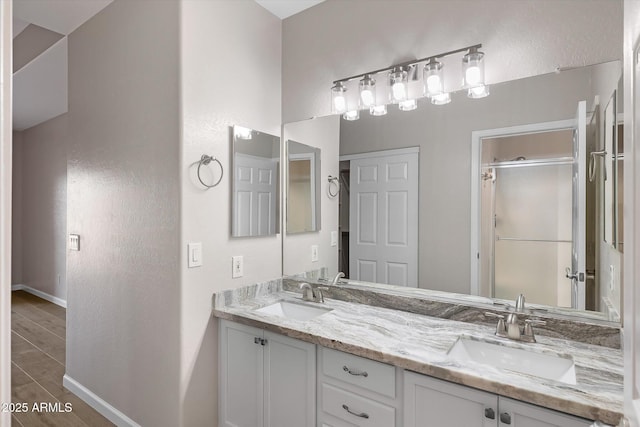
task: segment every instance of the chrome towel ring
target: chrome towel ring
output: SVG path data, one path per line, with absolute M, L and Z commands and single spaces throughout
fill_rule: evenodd
M 327 190 L 330 197 L 335 197 L 339 194 L 340 190 L 340 184 L 339 179 L 340 178 L 329 175 L 328 178 L 329 185 Z M 332 188 L 335 188 L 335 194 L 332 190 Z
M 220 161 L 216 158 L 212 156 L 206 155 L 208 154 L 203 154 L 198 164 L 197 172 L 197 176 L 200 183 L 208 189 L 216 186 L 220 183 L 222 179 L 224 174 L 224 170 L 222 165 Z M 220 176 L 216 182 L 212 184 L 206 184 L 202 179 L 200 173 L 202 165 L 209 165 L 212 161 L 216 162 L 220 168 Z

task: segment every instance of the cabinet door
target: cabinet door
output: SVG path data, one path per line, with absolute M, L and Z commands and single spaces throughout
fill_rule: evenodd
M 496 395 L 414 373 L 405 371 L 404 380 L 404 413 L 405 427 L 440 427 L 444 426 L 485 427 L 498 427 L 498 400 Z
M 551 410 L 504 397 L 499 397 L 499 413 L 500 427 L 587 427 L 592 425 L 592 421 L 587 420 Z
M 220 368 L 219 407 L 220 425 L 224 427 L 263 427 L 263 347 L 260 340 L 263 336 L 263 331 L 259 329 L 221 320 L 220 325 L 220 337 L 219 364 Z
M 306 426 L 311 427 L 315 425 L 316 413 L 316 345 L 268 332 L 264 333 L 266 341 L 264 359 L 265 427 L 282 427 L 289 426 L 302 427 Z

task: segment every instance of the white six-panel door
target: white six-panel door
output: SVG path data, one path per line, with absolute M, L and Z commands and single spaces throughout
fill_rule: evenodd
M 233 200 L 235 206 L 233 222 L 233 236 L 262 236 L 276 233 L 276 216 L 277 160 L 236 153 L 235 158 L 235 178 Z
M 413 287 L 418 286 L 418 175 L 419 151 L 412 149 L 368 153 L 359 158 L 351 158 L 350 169 L 350 211 L 349 268 L 351 279 Z

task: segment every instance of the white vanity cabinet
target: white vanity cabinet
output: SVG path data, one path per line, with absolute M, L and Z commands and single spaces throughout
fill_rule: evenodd
M 219 423 L 221 427 L 282 427 L 286 426 L 311 427 L 316 423 L 316 345 L 221 319 L 220 323 L 219 374 Z
M 453 426 L 478 427 L 587 427 L 592 425 L 591 421 L 579 418 L 475 389 L 422 375 L 405 371 L 404 378 L 404 413 L 405 427 L 430 427 Z
M 331 349 L 318 347 L 318 426 L 325 427 L 402 427 L 401 383 L 402 379 L 401 370 L 393 366 Z

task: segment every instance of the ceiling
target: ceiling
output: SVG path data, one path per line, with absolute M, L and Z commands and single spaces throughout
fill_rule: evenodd
M 325 0 L 255 0 L 256 2 L 276 16 L 283 19 L 300 12 L 324 1 Z
M 23 130 L 34 126 L 68 111 L 67 38 L 63 38 L 47 48 L 26 65 L 15 72 L 13 79 L 13 129 Z M 19 36 L 31 23 L 63 35 L 67 36 L 114 0 L 13 0 L 13 11 L 14 39 Z

